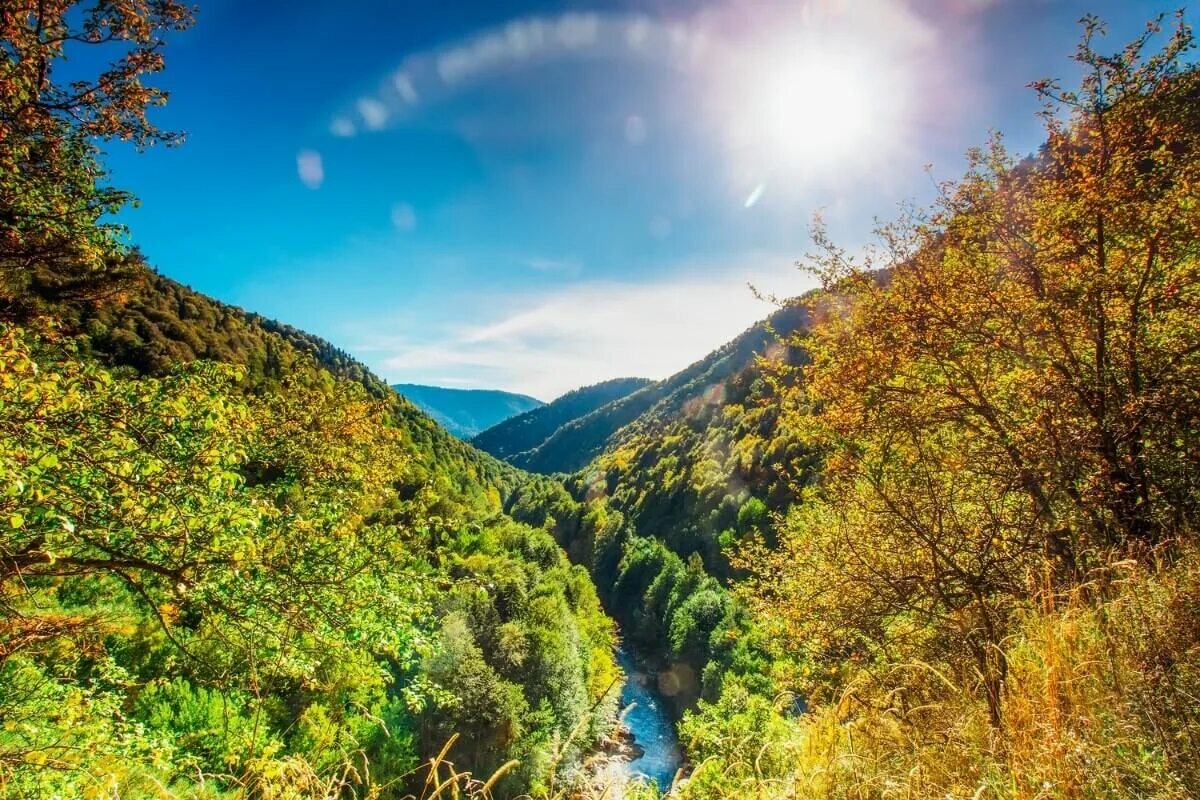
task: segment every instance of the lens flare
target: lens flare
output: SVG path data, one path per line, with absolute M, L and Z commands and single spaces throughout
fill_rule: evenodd
M 874 106 L 869 86 L 862 72 L 863 65 L 844 55 L 815 52 L 803 54 L 774 68 L 763 79 L 758 90 L 753 94 L 747 111 L 749 124 L 759 126 L 763 145 L 771 149 L 782 159 L 807 163 L 842 157 L 863 144 L 873 122 Z
M 933 42 L 922 21 L 893 3 L 875 5 L 876 16 L 857 6 L 839 6 L 827 15 L 800 15 L 771 26 L 757 25 L 727 38 L 721 57 L 710 60 L 709 120 L 724 143 L 733 182 L 748 194 L 747 209 L 759 203 L 763 197 L 756 187 L 770 184 L 773 196 L 817 183 L 851 181 L 883 169 L 905 145 L 917 103 L 913 93 Z

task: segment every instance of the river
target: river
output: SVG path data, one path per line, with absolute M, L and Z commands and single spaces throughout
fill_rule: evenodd
M 624 723 L 633 736 L 635 744 L 645 751 L 641 756 L 625 764 L 624 769 L 629 775 L 642 776 L 657 783 L 662 792 L 668 790 L 682 761 L 681 751 L 672 721 L 667 711 L 666 703 L 658 691 L 656 679 L 640 665 L 630 653 L 622 648 L 618 650 L 618 662 L 628 677 L 621 695 L 621 706 L 628 709 L 624 716 Z

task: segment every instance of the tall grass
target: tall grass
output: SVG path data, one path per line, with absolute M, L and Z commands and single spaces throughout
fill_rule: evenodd
M 845 800 L 928 798 L 1051 800 L 1114 798 L 1174 800 L 1200 796 L 1200 554 L 1189 548 L 1167 560 L 1117 562 L 1093 581 L 1065 593 L 1040 592 L 1028 603 L 1002 649 L 1009 667 L 1002 698 L 1003 726 L 991 726 L 979 676 L 961 665 L 879 662 L 863 668 L 843 685 L 839 701 L 818 707 L 801 717 L 758 729 L 762 739 L 748 750 L 722 731 L 705 730 L 698 767 L 676 794 L 680 798 L 818 798 Z

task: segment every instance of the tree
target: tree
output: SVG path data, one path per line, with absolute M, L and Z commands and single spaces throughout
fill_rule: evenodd
M 305 677 L 347 634 L 376 639 L 382 653 L 399 630 L 412 598 L 401 599 L 396 565 L 404 562 L 395 529 L 366 518 L 391 495 L 393 481 L 404 463 L 398 432 L 381 424 L 386 407 L 356 385 L 296 376 L 279 392 L 251 399 L 238 394 L 235 368 L 203 363 L 161 380 L 121 380 L 91 364 L 37 362 L 33 337 L 0 328 L 0 476 L 7 488 L 0 501 L 0 662 L 23 649 L 60 637 L 86 638 L 102 628 L 102 619 L 39 612 L 39 591 L 65 579 L 122 585 L 153 614 L 183 652 L 217 673 L 257 650 L 277 654 L 276 669 Z M 204 653 L 186 643 L 198 631 L 221 642 Z
M 89 297 L 113 291 L 113 279 L 135 272 L 141 259 L 119 245 L 120 226 L 102 220 L 132 199 L 128 193 L 103 184 L 104 171 L 98 160 L 98 143 L 115 139 L 132 142 L 139 149 L 158 142 L 173 144 L 182 140 L 182 134 L 160 130 L 147 118 L 148 109 L 166 103 L 167 92 L 144 84 L 143 77 L 163 70 L 164 34 L 188 28 L 192 21 L 192 9 L 177 0 L 97 0 L 81 10 L 79 0 L 16 0 L 0 5 L 0 314 L 28 313 L 28 289 L 47 296 Z M 98 56 L 112 55 L 111 63 L 96 75 L 58 81 L 57 69 L 70 53 L 77 54 L 81 48 L 95 49 Z
M 811 634 L 829 656 L 845 657 L 847 647 L 959 661 L 966 652 L 998 727 L 1006 666 L 1000 648 L 1014 603 L 1047 573 L 1053 588 L 1076 582 L 1116 554 L 1140 556 L 1189 532 L 1200 502 L 1194 477 L 1200 464 L 1200 118 L 1200 73 L 1184 59 L 1194 40 L 1181 18 L 1159 52 L 1149 53 L 1160 23 L 1112 57 L 1094 49 L 1102 25 L 1090 16 L 1075 60 L 1086 69 L 1082 86 L 1072 93 L 1047 80 L 1033 85 L 1045 102 L 1046 145 L 1031 159 L 1014 160 L 998 139 L 970 154 L 970 169 L 961 181 L 944 186 L 931 212 L 911 212 L 881 231 L 882 246 L 860 264 L 816 233 L 822 253 L 812 264 L 825 290 L 811 302 L 814 330 L 804 343 L 812 356 L 790 414 L 828 453 L 819 500 L 796 518 L 782 550 L 764 556 L 757 601 Z

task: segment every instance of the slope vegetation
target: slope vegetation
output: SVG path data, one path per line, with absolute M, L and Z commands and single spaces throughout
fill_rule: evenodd
M 182 363 L 198 360 L 220 361 L 245 366 L 248 383 L 276 382 L 289 373 L 298 359 L 310 358 L 336 376 L 362 384 L 371 394 L 382 398 L 388 393 L 386 384 L 348 354 L 324 340 L 281 322 L 212 299 L 160 274 L 138 267 L 125 276 L 119 294 L 99 302 L 80 302 L 54 297 L 41 297 L 41 313 L 57 318 L 67 331 L 83 336 L 94 357 L 109 365 L 131 367 L 140 374 L 162 376 Z
M 495 425 L 472 438 L 471 445 L 516 465 L 524 465 L 527 452 L 536 449 L 559 429 L 607 404 L 621 399 L 651 383 L 647 378 L 619 378 L 574 390 L 539 408 L 531 410 Z
M 611 506 L 623 513 L 639 535 L 656 537 L 684 559 L 697 553 L 709 571 L 723 578 L 730 574 L 725 553 L 745 537 L 771 533 L 770 513 L 782 510 L 796 499 L 798 490 L 811 480 L 817 462 L 780 423 L 780 398 L 768 376 L 771 370 L 795 366 L 803 362 L 802 333 L 809 317 L 804 307 L 785 307 L 695 365 L 664 382 L 653 405 L 609 436 L 602 451 L 575 480 L 575 494 L 603 492 Z
M 803 312 L 796 309 L 783 309 L 766 322 L 755 325 L 733 341 L 678 373 L 662 381 L 652 383 L 564 424 L 537 446 L 509 458 L 510 462 L 527 470 L 544 474 L 575 472 L 584 468 L 603 452 L 619 445 L 621 429 L 648 414 L 651 420 L 663 420 L 680 416 L 697 405 L 712 405 L 724 382 L 752 367 L 755 358 L 766 353 L 768 346 L 778 338 L 777 333 L 788 334 L 802 323 Z
M 7 797 L 118 795 L 220 796 L 315 797 L 403 793 L 413 769 L 458 737 L 450 754 L 458 768 L 485 775 L 516 758 L 495 786 L 502 794 L 543 793 L 563 779 L 612 719 L 619 676 L 611 653 L 616 634 L 584 569 L 570 565 L 551 537 L 502 515 L 503 500 L 525 479 L 519 471 L 459 441 L 341 350 L 300 330 L 213 300 L 149 270 L 116 240 L 87 226 L 54 236 L 90 236 L 109 253 L 82 273 L 66 256 L 45 256 L 31 275 L 5 250 L 0 297 L 0 546 L 0 718 L 18 722 L 0 731 L 0 793 Z
M 350 358 L 318 339 L 221 304 L 149 273 L 126 300 L 79 306 L 58 302 L 57 324 L 0 325 L 0 479 L 14 490 L 0 498 L 0 688 L 0 716 L 27 721 L 0 733 L 0 781 L 6 796 L 81 795 L 103 784 L 133 797 L 156 785 L 191 786 L 196 777 L 229 791 L 252 784 L 265 796 L 316 796 L 393 785 L 455 735 L 454 763 L 483 775 L 518 757 L 499 785 L 512 794 L 553 785 L 609 723 L 615 701 L 614 631 L 583 568 L 572 567 L 550 536 L 514 522 L 501 513 L 502 500 L 523 480 L 519 472 L 454 438 Z
M 767 377 L 768 368 L 789 369 L 803 360 L 803 350 L 782 340 L 802 333 L 808 316 L 800 307 L 786 307 L 703 360 L 665 381 L 651 384 L 560 429 L 548 442 L 582 441 L 591 430 L 604 430 L 589 447 L 609 447 L 576 475 L 528 481 L 515 492 L 506 507 L 513 516 L 550 531 L 575 563 L 587 566 L 608 609 L 621 623 L 625 637 L 662 670 L 673 710 L 681 714 L 701 698 L 717 700 L 725 683 L 733 681 L 772 697 L 778 687 L 767 666 L 764 640 L 725 586 L 732 573 L 727 557 L 744 541 L 772 535 L 774 524 L 768 509 L 782 509 L 812 473 L 814 461 L 780 424 L 778 395 Z

